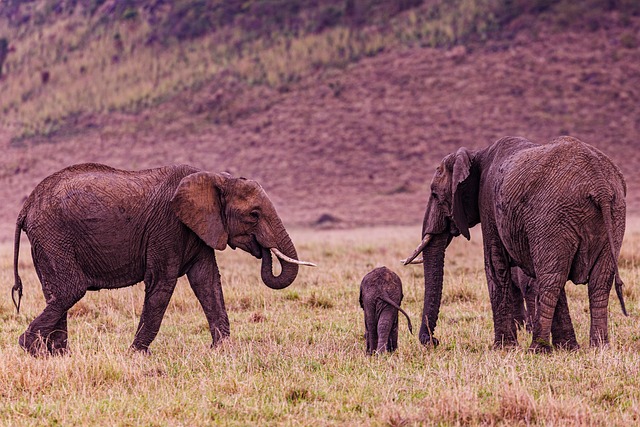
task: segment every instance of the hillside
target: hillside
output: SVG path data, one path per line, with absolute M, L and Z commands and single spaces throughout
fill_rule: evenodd
M 26 100 L 5 108 L 0 125 L 0 140 L 4 153 L 0 165 L 0 240 L 13 239 L 13 223 L 24 198 L 45 175 L 70 164 L 88 161 L 103 162 L 117 167 L 137 169 L 172 163 L 188 163 L 214 171 L 224 170 L 259 180 L 271 196 L 287 226 L 338 227 L 420 223 L 433 169 L 443 156 L 461 146 L 480 149 L 503 135 L 522 135 L 540 143 L 566 133 L 597 146 L 618 164 L 627 178 L 629 214 L 640 214 L 640 155 L 638 151 L 640 128 L 640 16 L 614 7 L 598 9 L 597 14 L 569 20 L 565 2 L 536 13 L 524 13 L 506 20 L 496 32 L 483 33 L 475 20 L 474 31 L 454 32 L 450 43 L 396 43 L 390 38 L 342 63 L 329 59 L 317 66 L 300 66 L 287 76 L 253 81 L 243 72 L 214 68 L 204 77 L 155 97 L 152 90 L 144 102 L 95 106 L 54 118 L 56 106 L 72 101 L 46 97 L 48 93 L 69 88 L 75 100 L 92 85 L 99 87 L 104 74 L 70 75 L 63 86 L 64 62 L 51 66 L 51 84 L 40 83 Z M 431 2 L 415 2 L 420 4 L 394 14 L 389 28 L 364 23 L 357 34 L 383 34 L 395 24 L 415 22 L 430 11 Z M 5 95 L 17 91 L 11 72 L 20 66 L 7 60 L 8 72 L 0 83 Z M 309 32 L 305 44 L 343 29 L 340 19 L 330 28 Z M 168 46 L 196 47 L 215 40 L 207 36 Z M 39 127 L 36 111 L 50 109 L 49 130 Z M 285 69 L 307 63 L 290 55 L 278 65 Z M 142 72 L 132 90 L 142 88 L 153 75 Z M 138 55 L 135 50 L 118 63 L 134 64 Z M 122 70 L 109 61 L 106 69 L 132 73 L 132 69 Z M 139 46 L 139 63 L 151 51 Z M 118 34 L 135 34 L 125 23 Z M 31 127 L 19 127 L 30 117 L 35 117 Z M 45 27 L 54 35 L 55 21 Z M 86 78 L 89 86 L 75 86 Z M 20 32 L 12 27 L 3 33 Z

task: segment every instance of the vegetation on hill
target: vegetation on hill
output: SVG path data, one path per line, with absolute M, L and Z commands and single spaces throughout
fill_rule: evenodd
M 565 0 L 400 0 L 331 0 L 320 2 L 309 0 L 180 0 L 173 2 L 158 0 L 50 0 L 46 1 L 8 0 L 0 4 L 0 38 L 7 46 L 0 86 L 0 126 L 19 136 L 50 133 L 79 115 L 100 114 L 116 111 L 136 112 L 221 76 L 232 76 L 250 85 L 268 85 L 286 92 L 305 75 L 329 67 L 343 67 L 364 57 L 407 46 L 449 47 L 453 45 L 486 40 L 493 37 L 508 37 L 511 31 L 517 31 L 520 17 L 535 15 L 554 22 L 558 28 L 582 24 L 597 30 L 603 11 L 617 9 L 623 17 L 640 13 L 640 4 L 632 0 L 591 0 L 580 2 Z

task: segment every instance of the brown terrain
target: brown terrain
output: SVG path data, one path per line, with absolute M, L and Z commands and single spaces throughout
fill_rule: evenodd
M 520 135 L 542 144 L 563 133 L 575 136 L 607 153 L 621 169 L 627 179 L 629 216 L 640 214 L 640 99 L 640 49 L 637 43 L 621 43 L 622 34 L 633 34 L 640 42 L 640 17 L 632 17 L 626 27 L 615 25 L 616 17 L 613 12 L 597 30 L 577 28 L 547 31 L 532 19 L 513 22 L 510 36 L 480 45 L 458 46 L 450 49 L 410 48 L 383 53 L 339 69 L 324 70 L 303 79 L 284 92 L 262 86 L 250 86 L 225 75 L 203 87 L 133 116 L 121 113 L 81 117 L 51 137 L 17 140 L 6 130 L 0 130 L 3 155 L 0 164 L 0 240 L 13 240 L 14 221 L 25 197 L 42 178 L 59 169 L 78 162 L 99 162 L 126 169 L 138 169 L 183 162 L 212 171 L 225 171 L 256 179 L 264 185 L 288 227 L 345 227 L 420 223 L 427 194 L 427 187 L 437 163 L 457 147 L 482 148 L 504 135 Z

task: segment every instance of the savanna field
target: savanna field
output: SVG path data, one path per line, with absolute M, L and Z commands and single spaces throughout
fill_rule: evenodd
M 229 425 L 506 425 L 636 425 L 640 423 L 640 154 L 640 3 L 634 0 L 325 0 L 175 0 L 0 0 L 0 379 L 0 426 L 74 425 L 123 426 Z M 268 289 L 260 279 L 260 261 L 240 250 L 216 252 L 232 336 L 214 349 L 205 316 L 185 277 L 180 279 L 148 356 L 130 350 L 143 305 L 144 285 L 89 293 L 69 311 L 69 355 L 35 359 L 21 349 L 17 339 L 45 306 L 26 236 L 22 236 L 19 270 L 25 288 L 19 315 L 12 302 L 14 221 L 26 197 L 38 182 L 55 171 L 80 162 L 98 162 L 129 170 L 184 163 L 206 170 L 256 179 L 265 188 L 290 234 L 300 258 L 317 263 L 316 268 L 302 267 L 294 283 L 281 291 Z M 518 349 L 494 350 L 492 314 L 485 275 L 480 226 L 471 229 L 471 242 L 458 236 L 446 251 L 442 305 L 435 335 L 441 346 L 427 349 L 418 340 L 424 289 L 422 265 L 401 266 L 422 238 L 420 225 L 434 169 L 445 155 L 462 147 L 480 150 L 504 135 L 520 135 L 541 144 L 566 133 L 595 146 L 619 165 L 627 183 L 627 226 L 619 263 L 629 317 L 624 317 L 614 291 L 609 299 L 609 347 L 590 349 L 587 286 L 565 285 L 580 350 L 538 354 L 527 352 L 532 334 L 521 330 Z M 365 356 L 364 315 L 358 303 L 360 281 L 367 272 L 383 264 L 395 271 L 403 281 L 403 307 L 410 315 L 416 335 L 410 335 L 404 315 L 399 317 L 399 349 L 393 354 Z
M 357 301 L 361 277 L 376 266 L 387 265 L 401 275 L 404 291 L 403 305 L 417 329 L 422 308 L 423 284 L 421 266 L 400 267 L 399 260 L 412 250 L 420 234 L 417 226 L 325 231 L 291 230 L 301 256 L 316 261 L 319 267 L 302 269 L 295 283 L 282 291 L 268 290 L 259 278 L 259 261 L 240 251 L 220 251 L 218 257 L 231 325 L 231 338 L 218 348 L 210 349 L 211 338 L 203 312 L 185 279 L 180 280 L 149 356 L 132 352 L 128 348 L 133 338 L 143 300 L 143 286 L 89 293 L 69 313 L 70 352 L 69 356 L 34 359 L 17 346 L 17 338 L 45 305 L 27 248 L 22 249 L 20 268 L 25 290 L 19 317 L 8 297 L 0 300 L 1 405 L 0 422 L 5 425 L 253 425 L 277 424 L 294 425 L 634 425 L 640 416 L 640 335 L 638 331 L 638 298 L 640 227 L 631 221 L 620 260 L 629 317 L 624 317 L 613 292 L 609 304 L 611 346 L 601 349 L 588 348 L 589 317 L 586 287 L 566 284 L 570 310 L 581 349 L 576 352 L 557 351 L 547 356 L 527 352 L 531 334 L 519 333 L 520 349 L 492 351 L 493 325 L 483 266 L 480 232 L 474 232 L 470 242 L 458 237 L 447 251 L 442 308 L 436 333 L 442 344 L 436 350 L 424 348 L 408 330 L 404 317 L 400 317 L 399 348 L 393 355 L 365 356 L 363 313 Z M 13 280 L 11 246 L 2 246 L 1 279 L 8 291 Z

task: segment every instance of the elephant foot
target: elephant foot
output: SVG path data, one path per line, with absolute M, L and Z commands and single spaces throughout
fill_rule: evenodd
M 519 347 L 518 341 L 517 340 L 515 331 L 510 334 L 501 334 L 496 336 L 494 340 L 494 344 L 493 345 L 494 349 L 508 349 L 512 348 Z
M 396 351 L 397 347 L 393 347 L 388 345 L 383 345 L 379 347 L 378 347 L 376 351 L 375 352 L 376 354 L 393 353 Z
M 22 348 L 34 357 L 42 357 L 50 354 L 45 338 L 44 340 L 40 334 L 41 333 L 33 333 L 26 330 L 19 338 L 18 342 L 21 348 Z
M 517 340 L 517 332 L 516 323 L 511 323 L 508 328 L 502 327 L 498 327 L 495 329 L 494 338 L 493 349 L 507 349 L 519 347 L 519 344 Z
M 608 334 L 606 332 L 604 333 L 595 333 L 597 334 L 592 333 L 590 339 L 590 346 L 593 347 L 607 347 L 609 344 Z
M 606 341 L 601 339 L 593 340 L 595 339 L 590 339 L 590 347 L 595 348 L 604 348 L 609 347 L 609 342 L 608 340 Z
M 213 348 L 220 347 L 226 342 L 227 342 L 229 338 L 228 334 L 227 336 L 221 337 L 216 340 L 213 340 L 210 347 L 213 349 Z
M 510 341 L 501 340 L 499 341 L 494 341 L 494 342 L 493 346 L 494 350 L 506 350 L 513 349 L 519 347 L 519 345 L 517 341 Z
M 213 348 L 219 345 L 227 339 L 229 338 L 230 334 L 228 327 L 226 330 L 216 329 L 212 331 L 211 332 L 212 338 L 212 342 L 211 347 Z
M 130 347 L 131 351 L 136 353 L 145 355 L 149 356 L 153 353 L 149 350 L 149 346 L 140 344 L 134 342 Z
M 557 349 L 571 352 L 576 351 L 580 349 L 580 345 L 575 340 L 571 340 L 569 341 L 563 341 L 556 343 L 554 340 L 554 348 Z
M 534 353 L 547 354 L 551 353 L 553 349 L 551 345 L 548 341 L 541 339 L 534 339 L 529 347 L 528 351 Z
M 53 353 L 52 351 L 52 355 L 59 357 L 64 357 L 69 355 L 70 353 L 69 349 L 67 348 L 57 348 L 59 349 L 55 349 Z
M 67 346 L 67 340 L 65 339 L 61 341 L 53 339 L 49 339 L 47 342 L 47 348 L 50 354 L 54 356 L 64 356 L 70 353 L 69 352 Z
M 439 344 L 439 340 L 433 336 L 432 336 L 425 334 L 426 335 L 422 335 L 419 337 L 421 344 L 427 347 L 431 347 L 434 348 L 438 346 Z
M 65 356 L 69 354 L 69 349 L 65 346 L 58 346 L 52 345 L 48 347 L 49 354 L 53 355 L 54 356 Z

